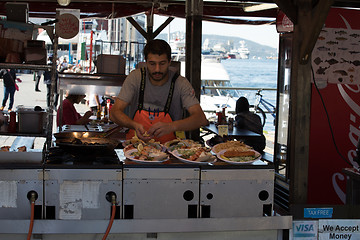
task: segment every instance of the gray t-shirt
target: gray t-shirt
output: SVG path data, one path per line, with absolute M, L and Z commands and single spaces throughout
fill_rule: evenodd
M 175 121 L 183 118 L 183 110 L 200 103 L 195 96 L 195 93 L 193 88 L 189 81 L 185 77 L 179 76 L 176 81 L 169 113 L 173 121 Z M 166 103 L 169 92 L 171 80 L 175 73 L 169 69 L 169 80 L 163 86 L 156 86 L 152 85 L 147 74 L 146 75 L 146 79 L 144 97 L 144 110 L 148 110 L 149 108 L 153 111 L 158 109 L 162 112 Z M 133 117 L 138 107 L 139 91 L 141 80 L 141 69 L 136 69 L 129 74 L 125 80 L 118 96 L 119 99 L 129 103 L 129 117 Z

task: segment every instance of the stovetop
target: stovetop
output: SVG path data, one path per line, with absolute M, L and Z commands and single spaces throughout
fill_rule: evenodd
M 101 154 L 96 154 L 76 153 L 68 152 L 58 147 L 51 147 L 46 157 L 46 164 L 67 165 L 116 165 L 121 163 L 117 155 L 114 151 L 105 152 Z

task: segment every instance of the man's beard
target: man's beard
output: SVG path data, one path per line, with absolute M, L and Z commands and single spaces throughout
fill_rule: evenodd
M 163 72 L 156 72 L 149 74 L 151 75 L 151 79 L 155 81 L 161 81 L 165 78 L 166 74 L 166 71 L 165 73 Z M 159 75 L 157 76 L 155 78 L 155 75 Z M 159 77 L 160 76 L 162 77 Z

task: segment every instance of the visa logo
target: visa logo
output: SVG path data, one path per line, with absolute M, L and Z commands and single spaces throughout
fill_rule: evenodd
M 301 225 L 297 225 L 296 228 L 297 232 L 307 232 L 314 231 L 314 226 L 311 224 L 299 224 Z

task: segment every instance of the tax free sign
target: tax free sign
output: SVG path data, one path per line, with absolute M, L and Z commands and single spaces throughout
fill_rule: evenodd
M 349 220 L 338 220 L 332 219 L 334 220 L 319 220 L 319 240 L 334 240 L 338 239 L 345 240 L 343 239 L 350 240 L 356 240 L 360 239 L 360 220 L 353 219 Z

